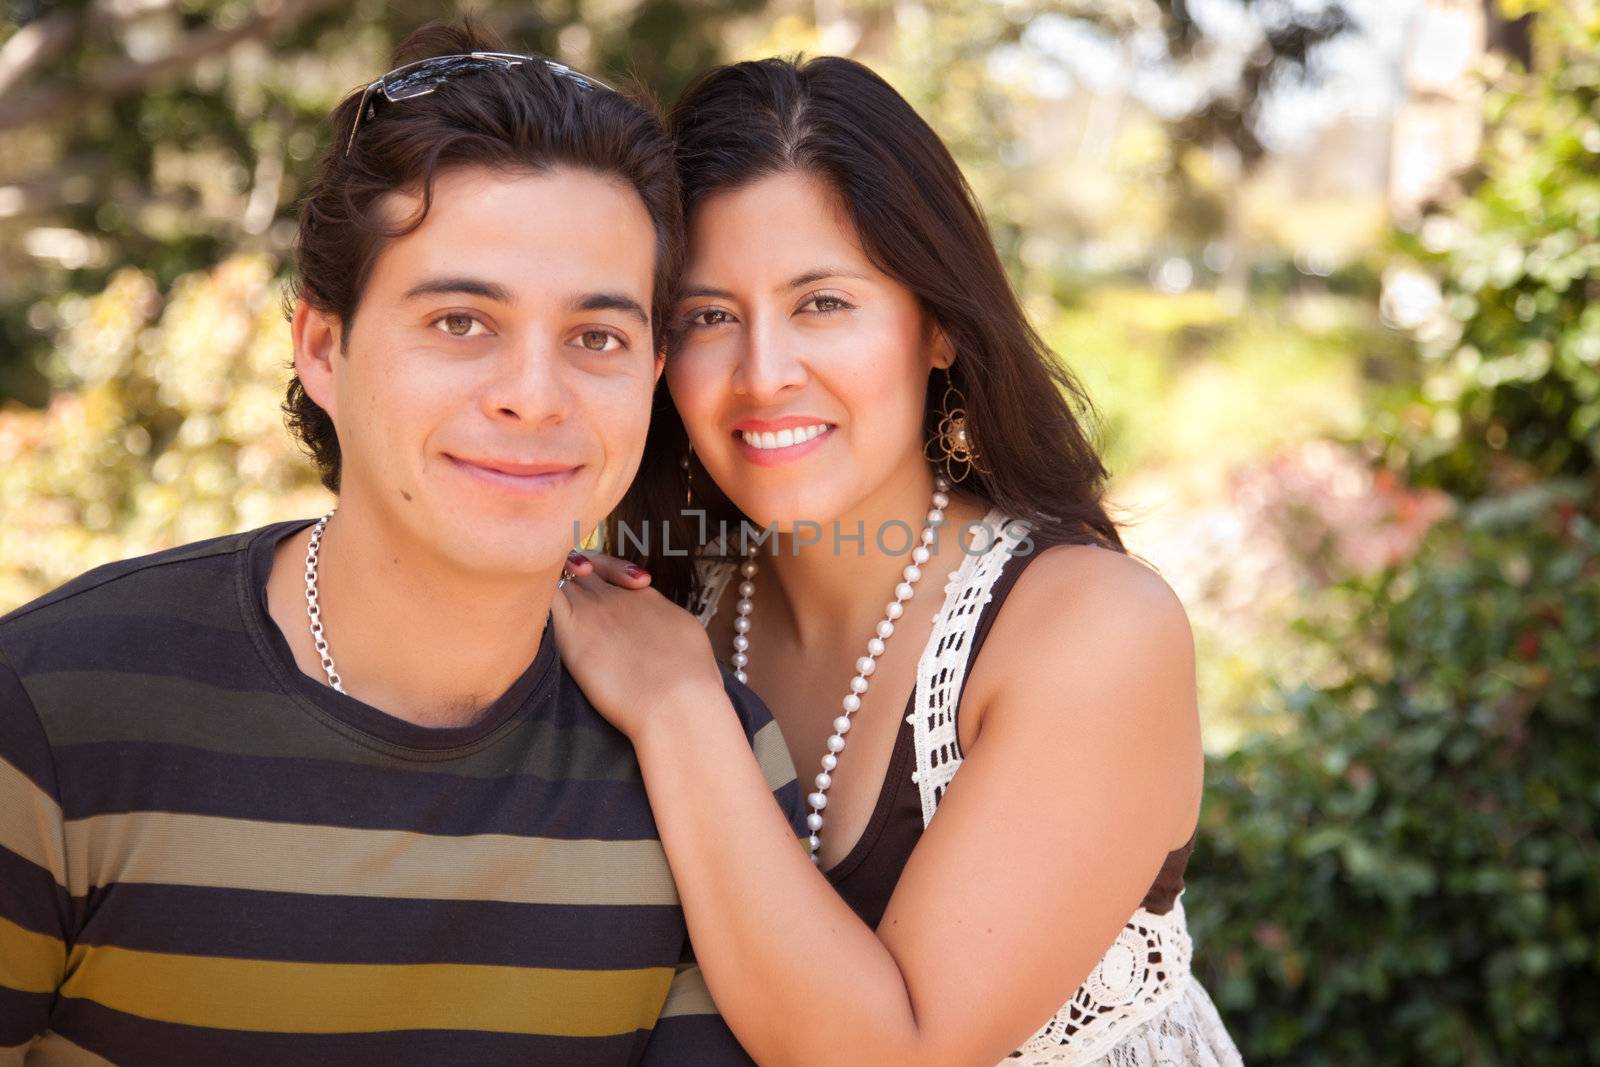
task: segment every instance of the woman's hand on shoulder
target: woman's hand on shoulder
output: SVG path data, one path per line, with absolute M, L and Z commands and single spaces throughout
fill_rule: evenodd
M 558 648 L 568 669 L 590 702 L 612 724 L 638 744 L 645 727 L 702 703 L 726 702 L 720 673 L 706 633 L 694 616 L 649 587 L 649 574 L 625 561 L 597 553 L 569 558 L 568 571 L 573 574 L 551 604 Z

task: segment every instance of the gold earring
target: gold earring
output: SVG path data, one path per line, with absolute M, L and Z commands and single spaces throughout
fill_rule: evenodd
M 925 447 L 924 455 L 930 462 L 943 465 L 947 477 L 954 483 L 959 483 L 975 468 L 981 473 L 989 473 L 980 461 L 972 437 L 965 409 L 967 400 L 954 385 L 947 372 L 947 387 L 940 406 L 941 419 L 935 434 Z

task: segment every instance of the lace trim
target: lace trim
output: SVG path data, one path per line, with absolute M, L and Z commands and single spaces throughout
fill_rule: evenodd
M 917 769 L 911 777 L 918 784 L 924 825 L 928 823 L 961 762 L 956 727 L 956 707 L 967 667 L 970 647 L 982 609 L 992 600 L 992 589 L 1004 565 L 1027 532 L 1028 526 L 1020 521 L 1007 524 L 998 509 L 991 510 L 982 521 L 995 537 L 987 551 L 967 555 L 946 582 L 944 604 L 935 618 L 932 634 L 918 662 L 915 705 L 918 710 L 908 717 L 913 726 Z
M 1206 1049 L 1192 1058 L 1171 1059 L 1137 1053 L 1141 1047 L 1172 1048 L 1174 1043 L 1159 1035 L 1191 1031 L 1176 1017 L 1181 999 L 1194 995 L 1211 1004 L 1190 973 L 1192 947 L 1180 899 L 1165 916 L 1138 909 L 1074 996 L 1009 1058 L 1004 1064 L 1127 1067 L 1171 1064 L 1210 1064 L 1237 1067 L 1240 1058 L 1219 1019 L 1198 1034 Z M 946 584 L 946 597 L 918 667 L 915 711 L 911 714 L 917 769 L 913 776 L 919 788 L 926 827 L 962 762 L 955 728 L 957 704 L 980 614 L 993 599 L 992 590 L 1011 551 L 1027 533 L 1028 526 L 991 510 L 984 522 L 1000 533 L 989 551 L 965 559 Z

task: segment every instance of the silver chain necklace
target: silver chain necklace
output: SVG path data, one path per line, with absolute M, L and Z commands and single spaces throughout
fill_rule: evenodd
M 312 636 L 330 687 L 341 693 L 345 691 L 331 655 L 330 648 L 325 635 L 318 598 L 317 575 L 320 543 L 328 522 L 335 512 L 331 511 L 314 524 L 308 546 L 305 566 L 306 606 Z
M 321 618 L 317 580 L 320 543 L 329 520 L 335 513 L 336 509 L 324 516 L 315 523 L 309 540 L 305 565 L 306 606 L 312 638 L 330 687 L 341 693 L 345 692 L 331 653 Z M 557 584 L 558 591 L 574 576 L 564 567 L 563 572 Z
M 922 568 L 930 559 L 936 524 L 942 523 L 949 500 L 949 484 L 943 476 L 936 476 L 932 504 L 910 562 L 902 571 L 902 580 L 895 585 L 894 599 L 886 605 L 884 618 L 877 624 L 875 636 L 867 642 L 867 653 L 856 661 L 856 672 L 841 703 L 843 713 L 832 720 L 833 732 L 826 740 L 826 751 L 821 759 L 821 770 L 814 779 L 816 790 L 808 795 L 807 801 L 812 810 L 807 817 L 810 857 L 814 864 L 819 864 L 820 834 L 824 824 L 823 810 L 827 807 L 827 795 L 855 713 L 860 709 L 862 696 L 867 692 L 877 659 L 885 652 L 886 644 L 923 574 Z M 758 569 L 753 546 L 741 565 L 731 661 L 737 681 L 746 683 L 752 623 L 754 582 Z

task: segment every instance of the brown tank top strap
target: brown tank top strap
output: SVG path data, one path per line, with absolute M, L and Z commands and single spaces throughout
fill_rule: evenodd
M 924 829 L 918 787 L 911 777 L 915 765 L 914 738 L 908 719 L 915 711 L 915 689 L 904 710 L 882 788 L 861 839 L 844 859 L 825 873 L 838 892 L 868 925 L 876 928 L 908 859 Z M 1184 872 L 1195 845 L 1195 834 L 1185 845 L 1168 854 L 1141 906 L 1156 915 L 1169 913 L 1184 887 Z M 978 621 L 968 659 L 968 675 L 1005 600 L 1035 555 L 1031 554 L 1007 559 Z

